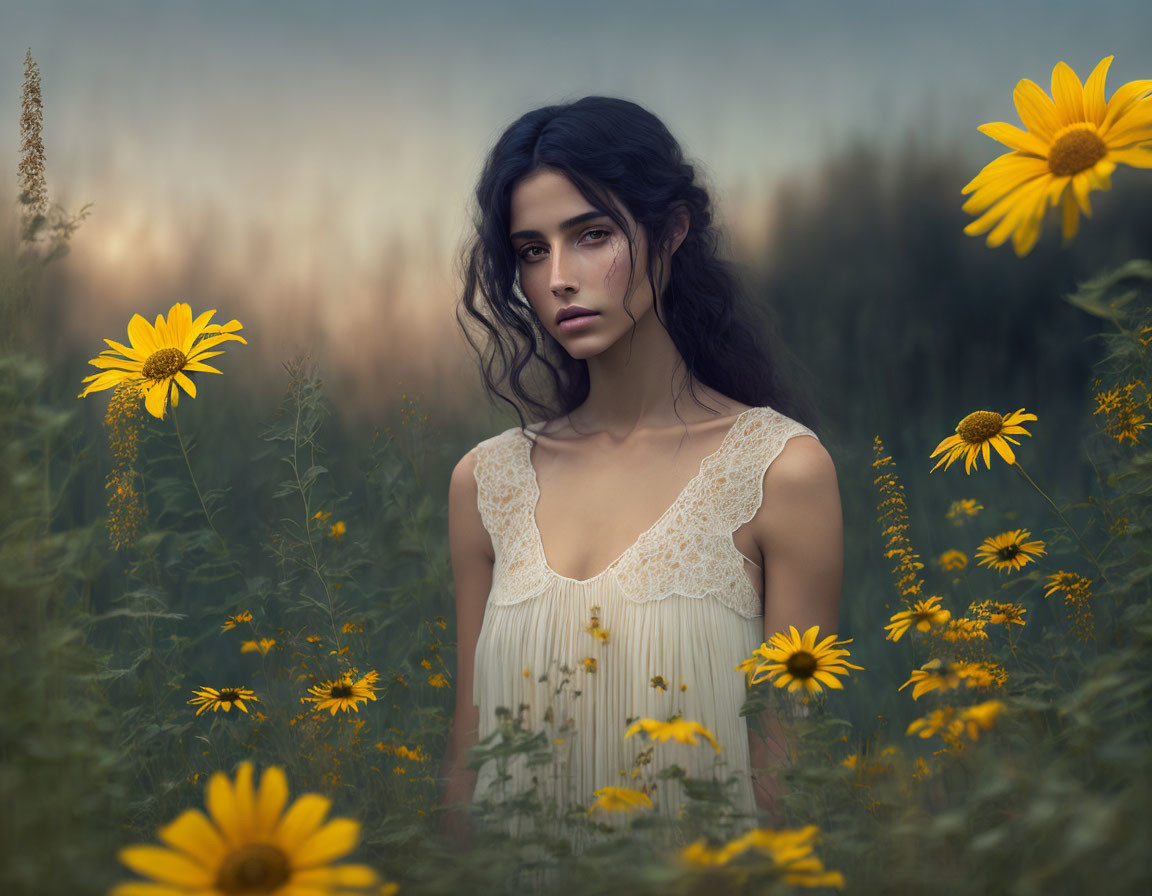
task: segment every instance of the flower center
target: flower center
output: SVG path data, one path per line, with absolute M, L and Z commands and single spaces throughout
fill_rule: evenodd
M 787 659 L 786 666 L 788 672 L 794 678 L 811 678 L 817 668 L 818 664 L 815 656 L 807 651 L 796 651 Z
M 350 684 L 343 683 L 334 685 L 330 690 L 330 697 L 340 699 L 347 699 L 353 696 L 353 691 Z
M 1107 147 L 1095 131 L 1087 128 L 1076 128 L 1057 138 L 1049 148 L 1048 163 L 1052 174 L 1059 176 L 1070 176 L 1089 168 L 1106 155 Z
M 1016 544 L 1012 544 L 1002 547 L 999 551 L 999 557 L 1003 560 L 1010 560 L 1020 553 L 1020 547 Z
M 970 444 L 981 444 L 1001 432 L 1003 425 L 1003 417 L 998 413 L 990 411 L 976 411 L 963 418 L 957 426 L 956 431 L 964 441 Z
M 272 893 L 292 876 L 287 858 L 281 850 L 273 845 L 261 843 L 248 843 L 226 856 L 221 865 L 215 884 L 216 888 L 229 896 L 245 896 Z
M 185 366 L 187 359 L 183 352 L 175 348 L 165 348 L 152 353 L 143 364 L 142 371 L 144 377 L 154 380 L 160 380 L 173 376 Z
M 219 693 L 219 702 L 233 702 L 239 699 L 240 695 L 237 689 L 226 688 L 221 690 Z

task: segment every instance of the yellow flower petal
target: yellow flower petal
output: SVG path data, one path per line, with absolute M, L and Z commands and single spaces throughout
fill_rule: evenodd
M 262 836 L 271 836 L 287 802 L 288 796 L 288 785 L 284 770 L 276 765 L 265 769 L 262 774 L 256 806 L 257 818 L 257 826 Z
M 1052 96 L 1056 106 L 1058 123 L 1062 126 L 1085 120 L 1084 97 L 1084 88 L 1075 72 L 1065 62 L 1059 61 L 1053 69 L 1051 82 Z
M 319 829 L 332 804 L 328 798 L 318 794 L 304 794 L 295 801 L 280 821 L 273 835 L 275 840 L 287 854 L 295 854 L 296 849 Z
M 1099 62 L 1085 83 L 1083 92 L 1084 98 L 1085 119 L 1098 126 L 1103 122 L 1106 105 L 1105 96 L 1105 83 L 1108 69 L 1114 56 L 1107 56 Z
M 182 885 L 191 889 L 210 887 L 214 879 L 213 874 L 205 867 L 182 853 L 162 847 L 147 845 L 135 845 L 122 848 L 118 854 L 120 861 L 125 865 L 140 874 L 164 883 Z
M 1039 85 L 1029 79 L 1021 79 L 1015 88 L 1013 96 L 1018 115 L 1028 130 L 1043 140 L 1050 142 L 1059 126 L 1056 107 L 1052 100 Z
M 357 845 L 361 827 L 359 822 L 351 819 L 339 818 L 329 822 L 312 836 L 302 843 L 293 853 L 293 866 L 303 868 L 328 863 L 351 852 Z
M 205 867 L 215 867 L 227 852 L 227 846 L 219 832 L 204 813 L 197 809 L 187 809 L 171 822 L 158 830 L 158 835 L 163 841 L 193 858 Z

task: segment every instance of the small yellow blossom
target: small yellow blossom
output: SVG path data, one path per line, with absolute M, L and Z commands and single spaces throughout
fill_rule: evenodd
M 939 565 L 945 570 L 950 571 L 964 570 L 969 562 L 968 556 L 963 552 L 955 549 L 951 549 L 944 552 L 939 556 L 938 561 Z
M 342 521 L 338 521 L 329 528 L 329 537 L 338 540 L 346 533 L 346 524 Z
M 241 649 L 241 653 L 258 652 L 264 657 L 275 645 L 277 640 L 273 639 L 263 638 L 258 642 L 254 640 L 242 642 Z
M 251 612 L 244 610 L 234 616 L 227 617 L 226 621 L 222 626 L 222 631 L 228 631 L 245 622 L 250 622 L 253 618 Z

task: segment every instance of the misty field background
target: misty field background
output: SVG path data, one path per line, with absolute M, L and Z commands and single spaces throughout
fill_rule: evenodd
M 1103 431 L 1096 395 L 1152 374 L 1138 333 L 1152 322 L 1152 183 L 1143 171 L 1122 170 L 1073 244 L 1063 248 L 1052 225 L 1027 259 L 964 235 L 959 191 L 981 163 L 910 138 L 896 151 L 861 141 L 778 184 L 772 210 L 781 227 L 758 251 L 735 258 L 792 355 L 782 373 L 810 392 L 821 417 L 815 427 L 838 469 L 845 524 L 845 567 L 840 637 L 852 639 L 852 659 L 864 667 L 797 725 L 785 812 L 791 826 L 820 825 L 823 864 L 844 874 L 847 893 L 1136 893 L 1149 883 L 1149 696 L 1152 677 L 1147 433 L 1123 443 Z M 207 258 L 197 287 L 134 309 L 150 320 L 177 301 L 243 321 L 248 346 L 231 343 L 177 409 L 183 450 L 170 419 L 106 425 L 110 391 L 76 398 L 104 337 L 123 340 L 127 320 L 84 341 L 85 291 L 64 250 L 49 258 L 24 246 L 14 211 L 0 237 L 3 354 L 0 360 L 3 472 L 0 769 L 0 890 L 6 893 L 101 893 L 129 875 L 115 857 L 125 844 L 155 842 L 158 827 L 202 802 L 208 776 L 244 760 L 285 767 L 292 793 L 320 792 L 363 827 L 356 856 L 405 893 L 504 892 L 518 886 L 518 847 L 494 835 L 461 854 L 434 836 L 437 778 L 455 700 L 454 597 L 447 548 L 447 486 L 452 467 L 471 446 L 517 422 L 507 408 L 482 401 L 477 379 L 419 393 L 380 379 L 373 416 L 350 407 L 322 352 L 270 361 L 257 351 L 262 329 L 219 289 Z M 910 535 L 931 592 L 960 617 L 971 600 L 1014 600 L 1027 608 L 1026 623 L 1008 639 L 996 632 L 987 650 L 1008 669 L 1001 723 L 961 751 L 904 732 L 934 704 L 896 688 L 928 658 L 919 642 L 885 640 L 884 625 L 902 606 L 878 516 L 874 440 L 879 436 L 906 493 Z M 1085 538 L 1109 581 L 1094 581 L 1092 638 L 1077 638 L 1077 620 L 1038 584 L 1060 569 L 1096 580 L 1098 572 L 1047 501 L 1003 462 L 966 476 L 960 463 L 930 475 L 929 453 L 972 410 L 1036 413 L 1016 457 Z M 562 865 L 567 892 L 743 892 L 739 876 L 697 877 L 644 845 L 623 820 L 615 844 Z M 119 548 L 109 518 L 109 483 L 126 425 L 133 427 L 142 517 Z M 972 555 L 983 538 L 1022 527 L 1048 546 L 1042 559 L 1008 575 L 976 566 Z M 352 671 L 378 674 L 375 699 L 336 715 L 308 707 L 308 689 Z M 196 714 L 188 700 L 202 687 L 249 687 L 259 698 L 242 710 Z M 975 499 L 984 509 L 961 526 L 945 514 L 960 499 Z M 937 558 L 954 549 L 973 559 L 962 573 L 942 568 Z M 1106 290 L 1091 284 L 1136 259 L 1146 260 Z M 76 231 L 100 225 L 98 207 Z M 393 254 L 396 278 L 410 261 Z M 1095 301 L 1097 314 L 1066 300 Z M 457 324 L 445 313 L 445 340 Z

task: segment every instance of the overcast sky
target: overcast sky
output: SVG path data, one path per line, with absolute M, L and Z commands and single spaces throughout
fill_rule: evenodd
M 975 131 L 984 121 L 1018 121 L 1010 98 L 1017 79 L 1029 77 L 1048 90 L 1052 65 L 1064 59 L 1084 78 L 1104 55 L 1115 54 L 1107 89 L 1152 74 L 1152 2 L 1046 0 L 947 3 L 735 0 L 631 0 L 432 2 L 88 0 L 0 0 L 0 118 L 9 136 L 0 141 L 0 196 L 8 205 L 15 194 L 20 86 L 27 47 L 41 68 L 48 181 L 52 198 L 74 209 L 91 200 L 94 211 L 75 238 L 71 263 L 81 278 L 92 321 L 78 323 L 81 337 L 132 310 L 164 311 L 175 293 L 230 284 L 224 299 L 265 308 L 308 307 L 323 338 L 336 341 L 402 316 L 426 341 L 434 333 L 453 352 L 454 255 L 464 231 L 468 198 L 484 154 L 504 126 L 532 107 L 596 93 L 632 98 L 661 117 L 714 183 L 722 217 L 745 243 L 768 238 L 770 189 L 853 136 L 902 138 L 910 128 L 962 150 L 978 168 L 1005 149 Z M 281 356 L 295 336 L 286 324 L 264 343 Z M 191 278 L 190 262 L 211 273 L 208 284 Z M 193 295 L 197 307 L 217 299 Z

